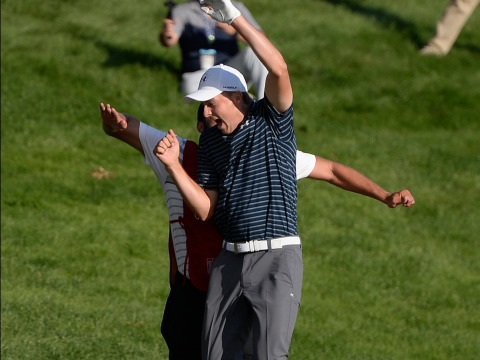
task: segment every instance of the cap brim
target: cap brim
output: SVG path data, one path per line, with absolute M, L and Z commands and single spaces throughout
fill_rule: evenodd
M 203 87 L 203 88 L 196 91 L 190 94 L 185 96 L 183 99 L 184 103 L 190 103 L 195 101 L 199 101 L 201 102 L 210 100 L 221 93 L 222 93 L 222 91 L 216 88 L 212 87 Z

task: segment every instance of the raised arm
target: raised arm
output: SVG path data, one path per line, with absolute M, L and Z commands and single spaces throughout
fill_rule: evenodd
M 409 190 L 402 190 L 397 192 L 391 193 L 385 190 L 368 178 L 357 171 L 344 165 L 316 156 L 316 162 L 315 167 L 308 177 L 312 179 L 323 180 L 343 189 L 349 191 L 364 195 L 378 200 L 393 208 L 399 205 L 409 207 L 416 203 Z
M 287 66 L 281 54 L 265 36 L 264 34 L 253 27 L 232 4 L 230 0 L 205 0 L 204 4 L 209 6 L 202 6 L 202 10 L 204 11 L 217 21 L 230 24 L 252 49 L 269 72 L 266 80 L 265 89 L 266 96 L 281 114 L 291 106 L 293 99 L 293 93 L 289 77 Z
M 178 140 L 172 129 L 168 134 L 158 143 L 153 152 L 158 159 L 163 162 L 168 173 L 169 173 L 182 196 L 184 200 L 197 217 L 202 220 L 209 220 L 214 214 L 218 198 L 218 191 L 204 190 L 188 175 L 180 163 L 179 158 L 180 150 Z
M 102 102 L 100 105 L 101 116 L 103 121 L 103 130 L 108 135 L 116 138 L 126 143 L 134 148 L 144 154 L 143 148 L 139 136 L 139 127 L 140 123 L 139 120 L 134 117 L 127 114 L 123 114 L 119 113 L 107 103 L 106 107 Z

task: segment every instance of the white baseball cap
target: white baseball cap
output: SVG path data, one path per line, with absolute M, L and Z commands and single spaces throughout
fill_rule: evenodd
M 208 69 L 202 76 L 197 91 L 185 96 L 182 100 L 186 103 L 190 103 L 194 101 L 208 101 L 224 91 L 233 91 L 247 92 L 247 86 L 244 77 L 237 69 L 221 64 Z

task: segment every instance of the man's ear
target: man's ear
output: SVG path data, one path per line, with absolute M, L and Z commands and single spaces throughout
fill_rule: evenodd
M 204 123 L 199 121 L 198 123 L 197 121 L 197 129 L 200 134 L 204 132 L 203 131 L 205 130 L 205 125 Z
M 233 100 L 236 106 L 240 106 L 240 105 L 243 101 L 243 96 L 242 92 L 238 91 L 236 91 L 233 96 Z

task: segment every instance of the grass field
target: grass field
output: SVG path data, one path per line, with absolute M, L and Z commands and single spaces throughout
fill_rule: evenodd
M 390 209 L 376 201 L 316 181 L 304 180 L 298 184 L 298 227 L 304 243 L 304 290 L 290 354 L 292 359 L 361 359 L 474 360 L 480 353 L 480 16 L 478 9 L 469 20 L 450 54 L 442 58 L 420 56 L 419 49 L 433 34 L 447 1 L 313 0 L 302 1 L 246 0 L 245 4 L 286 59 L 293 84 L 298 148 L 356 168 L 390 191 L 410 188 L 417 202 L 413 208 Z M 106 102 L 162 130 L 173 128 L 180 136 L 198 140 L 194 124 L 196 105 L 184 105 L 176 82 L 180 72 L 180 50 L 160 47 L 157 38 L 166 9 L 160 1 L 1 0 L 1 359 L 168 359 L 168 350 L 160 333 L 162 314 L 168 292 L 168 218 L 161 188 L 139 154 L 102 132 L 98 103 Z M 116 177 L 97 181 L 89 171 L 101 166 Z

